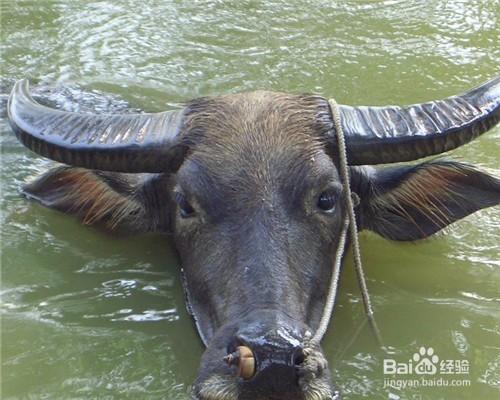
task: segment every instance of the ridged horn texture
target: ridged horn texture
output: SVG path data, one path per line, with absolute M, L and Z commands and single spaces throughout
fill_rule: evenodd
M 408 161 L 445 152 L 467 143 L 493 127 L 500 121 L 500 76 L 462 95 L 450 97 L 444 100 L 412 105 L 404 107 L 393 106 L 383 107 L 360 107 L 340 106 L 342 125 L 345 133 L 349 164 L 354 165 L 390 163 Z M 331 137 L 333 146 L 337 140 Z
M 43 106 L 34 100 L 29 93 L 29 84 L 27 80 L 20 80 L 15 85 L 9 98 L 8 107 L 8 116 L 10 123 L 18 138 L 26 147 L 43 156 L 62 163 L 92 169 L 122 172 L 164 172 L 176 169 L 186 150 L 180 141 L 179 132 L 181 127 L 183 114 L 182 110 L 157 113 L 131 114 L 88 114 L 62 111 Z

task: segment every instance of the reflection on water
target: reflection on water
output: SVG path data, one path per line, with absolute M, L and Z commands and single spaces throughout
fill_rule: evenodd
M 36 83 L 64 87 L 54 92 L 38 88 L 41 98 L 53 106 L 96 112 L 125 112 L 129 104 L 152 112 L 173 107 L 192 97 L 261 88 L 297 92 L 317 92 L 351 104 L 411 103 L 449 95 L 476 85 L 498 73 L 500 50 L 498 2 L 494 0 L 452 1 L 387 0 L 379 1 L 284 2 L 260 1 L 149 2 L 19 1 L 1 2 L 2 87 L 10 86 L 15 78 L 29 77 Z M 79 225 L 73 220 L 20 198 L 19 189 L 24 181 L 51 165 L 22 148 L 2 120 L 0 140 L 2 147 L 2 285 L 2 398 L 152 398 L 187 399 L 203 348 L 185 309 L 176 256 L 167 239 L 148 235 L 136 238 L 114 237 Z M 365 321 L 353 271 L 346 267 L 331 329 L 324 342 L 335 379 L 347 399 L 496 399 L 500 388 L 499 209 L 489 209 L 447 229 L 444 234 L 416 245 L 391 243 L 369 233 L 362 233 L 362 250 L 379 326 L 394 358 L 407 359 L 421 346 L 432 346 L 442 358 L 467 358 L 471 364 L 471 388 L 383 389 L 382 362 L 387 355 L 378 349 Z M 499 174 L 499 128 L 479 140 L 453 153 L 453 157 L 466 160 Z M 5 107 L 6 96 L 0 96 L 0 106 Z

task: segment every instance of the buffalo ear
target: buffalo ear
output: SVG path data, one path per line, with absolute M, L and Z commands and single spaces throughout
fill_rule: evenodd
M 463 163 L 438 160 L 411 166 L 401 166 L 381 168 L 365 167 L 352 167 L 352 189 L 360 194 L 361 200 L 358 210 L 360 229 L 369 229 L 388 239 L 406 241 L 426 238 L 450 224 L 480 209 L 500 204 L 500 180 Z
M 28 197 L 36 200 L 46 206 L 77 217 L 83 224 L 103 226 L 109 230 L 115 230 L 136 233 L 168 231 L 168 198 L 158 201 L 158 197 L 167 192 L 168 184 L 162 175 L 144 174 L 130 174 L 95 171 L 77 167 L 61 166 L 51 169 L 23 187 L 23 193 Z

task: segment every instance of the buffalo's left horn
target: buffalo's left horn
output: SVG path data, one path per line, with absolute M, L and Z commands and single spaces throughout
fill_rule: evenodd
M 360 107 L 338 106 L 346 141 L 349 164 L 354 165 L 389 163 L 407 161 L 445 152 L 465 144 L 495 126 L 500 120 L 500 76 L 466 93 L 442 100 L 402 107 L 393 106 L 383 107 Z M 332 136 L 327 139 L 335 147 L 336 141 L 334 130 Z
M 9 98 L 8 107 L 8 115 L 11 126 L 22 143 L 33 151 L 41 155 L 63 163 L 86 168 L 122 172 L 164 172 L 177 169 L 187 148 L 182 144 L 179 135 L 183 114 L 183 110 L 154 113 L 109 115 L 111 114 L 87 114 L 57 110 L 41 105 L 30 96 L 28 80 L 20 80 L 15 85 Z

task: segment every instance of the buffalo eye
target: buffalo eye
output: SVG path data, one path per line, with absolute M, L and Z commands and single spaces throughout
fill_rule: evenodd
M 195 210 L 194 209 L 188 201 L 183 193 L 177 192 L 175 192 L 175 200 L 179 206 L 180 214 L 182 218 L 186 218 L 190 217 L 194 214 Z
M 336 201 L 336 196 L 335 192 L 331 190 L 328 190 L 321 193 L 318 198 L 317 203 L 318 208 L 325 212 L 329 212 L 331 213 L 335 209 Z

